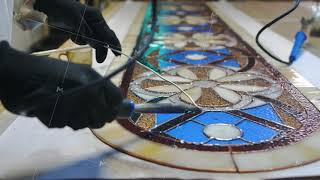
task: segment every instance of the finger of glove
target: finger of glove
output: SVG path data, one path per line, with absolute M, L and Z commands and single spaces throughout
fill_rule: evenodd
M 108 53 L 108 49 L 107 49 L 104 47 L 99 47 L 97 48 L 96 49 L 96 59 L 98 63 L 102 63 L 104 62 L 106 58 Z
M 121 55 L 122 50 L 120 42 L 113 30 L 110 29 L 108 35 L 109 37 L 107 38 L 111 40 L 107 41 L 110 42 L 110 47 L 114 49 L 114 50 L 111 51 L 115 54 L 114 55 L 118 56 Z
M 88 8 L 85 17 L 86 20 L 90 26 L 94 33 L 94 37 L 98 40 L 103 42 L 105 43 L 100 45 L 106 46 L 106 45 L 118 51 L 121 51 L 121 46 L 120 42 L 117 37 L 115 33 L 110 29 L 100 11 L 94 8 Z M 117 56 L 121 54 L 113 50 L 113 53 Z
M 117 37 L 113 30 L 110 29 L 104 20 L 98 23 L 93 24 L 93 28 L 97 38 L 103 40 L 108 46 L 108 47 L 112 48 L 112 52 L 117 56 L 121 55 L 121 53 L 120 53 L 122 50 L 120 42 Z

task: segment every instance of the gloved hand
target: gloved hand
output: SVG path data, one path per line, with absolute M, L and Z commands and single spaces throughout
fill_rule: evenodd
M 48 16 L 49 25 L 53 25 L 65 30 L 72 32 L 71 39 L 76 43 L 80 45 L 88 44 L 92 47 L 96 49 L 97 62 L 101 63 L 106 59 L 108 50 L 104 46 L 110 45 L 108 46 L 121 52 L 121 45 L 118 39 L 113 31 L 109 28 L 101 13 L 98 9 L 84 5 L 74 0 L 36 0 L 33 8 L 44 13 Z M 116 56 L 120 55 L 120 53 L 113 51 Z
M 70 63 L 67 68 L 67 62 L 59 61 L 45 57 L 38 57 L 26 54 L 15 50 L 10 47 L 7 42 L 0 42 L 0 79 L 2 83 L 0 90 L 0 98 L 5 108 L 14 113 L 31 117 L 38 117 L 43 123 L 49 127 L 60 127 L 69 126 L 74 129 L 79 129 L 87 127 L 94 128 L 102 127 L 107 122 L 111 122 L 117 114 L 117 110 L 113 108 L 117 106 L 122 102 L 122 96 L 120 90 L 109 81 L 106 81 L 104 85 L 91 88 L 72 95 L 61 95 L 60 90 L 66 91 L 86 84 L 94 80 L 101 78 L 101 76 L 87 65 L 83 65 Z M 51 95 L 54 98 L 47 100 Z

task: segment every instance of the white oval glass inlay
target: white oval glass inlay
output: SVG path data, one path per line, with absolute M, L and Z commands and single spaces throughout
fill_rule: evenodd
M 186 56 L 187 59 L 192 60 L 202 60 L 207 58 L 207 56 L 200 54 L 190 54 Z
M 237 127 L 233 125 L 229 124 L 210 124 L 204 128 L 204 134 L 210 138 L 213 138 L 219 140 L 232 140 L 243 137 L 242 136 L 242 131 Z

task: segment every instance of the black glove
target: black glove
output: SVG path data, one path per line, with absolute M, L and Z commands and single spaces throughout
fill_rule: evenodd
M 92 47 L 96 49 L 97 62 L 102 63 L 106 59 L 108 50 L 104 46 L 110 45 L 108 46 L 121 52 L 121 45 L 118 39 L 113 31 L 109 27 L 105 21 L 101 13 L 98 9 L 84 5 L 74 0 L 37 0 L 34 5 L 35 9 L 44 13 L 47 14 L 49 23 L 50 24 L 72 32 L 71 39 L 76 43 L 80 45 L 88 44 Z M 120 53 L 113 51 L 116 56 L 120 55 Z M 78 36 L 75 34 L 81 34 Z
M 61 94 L 61 89 L 65 91 L 85 85 L 102 77 L 98 73 L 86 65 L 75 64 L 71 63 L 67 67 L 67 62 L 59 61 L 45 57 L 32 56 L 15 50 L 9 47 L 8 42 L 0 42 L 0 79 L 2 83 L 0 90 L 0 98 L 5 108 L 16 114 L 32 117 L 38 117 L 43 123 L 49 127 L 60 127 L 69 126 L 74 129 L 79 129 L 87 127 L 94 128 L 102 127 L 107 122 L 111 122 L 117 114 L 115 107 L 119 105 L 122 101 L 122 96 L 120 90 L 109 81 L 106 81 L 103 85 L 90 88 L 75 94 L 65 95 Z

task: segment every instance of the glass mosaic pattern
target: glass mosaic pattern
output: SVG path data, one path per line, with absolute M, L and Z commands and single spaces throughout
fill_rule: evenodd
M 167 2 L 161 1 L 158 12 L 158 19 L 154 37 L 141 61 L 178 85 L 187 92 L 202 109 L 201 113 L 162 114 L 135 114 L 128 120 L 119 120 L 94 132 L 102 141 L 120 151 L 144 160 L 175 168 L 209 172 L 255 172 L 268 171 L 293 167 L 319 160 L 320 148 L 318 141 L 320 134 L 319 110 L 295 87 L 274 68 L 270 65 L 260 56 L 232 30 L 203 2 Z M 169 103 L 191 105 L 190 100 L 175 87 L 141 67 L 137 65 L 125 73 L 122 80 L 122 87 L 125 94 L 136 103 Z M 145 40 L 150 36 L 151 28 L 151 6 L 148 6 L 140 36 L 139 46 L 145 45 Z
M 277 81 L 268 74 L 254 68 L 250 59 L 250 51 L 231 33 L 223 29 L 223 23 L 203 5 L 181 7 L 173 3 L 161 3 L 159 16 L 158 29 L 154 40 L 145 54 L 146 61 L 163 72 L 163 76 L 180 85 L 193 99 L 203 109 L 202 113 L 175 123 L 179 118 L 183 118 L 186 114 L 157 114 L 147 118 L 142 115 L 134 120 L 139 124 L 145 124 L 140 127 L 155 132 L 159 132 L 179 140 L 196 144 L 222 146 L 236 146 L 257 144 L 270 141 L 284 134 L 288 131 L 300 126 L 299 120 L 292 118 L 287 122 L 288 117 L 295 116 L 295 113 L 300 113 L 301 109 L 291 106 L 289 102 L 284 102 L 280 100 L 286 92 Z M 139 74 L 130 85 L 130 93 L 134 100 L 149 102 L 160 97 L 165 98 L 157 103 L 165 102 L 187 104 L 191 104 L 189 99 L 175 87 L 149 72 Z M 204 133 L 207 127 L 218 128 L 223 132 L 232 129 L 241 132 L 239 136 L 229 139 L 210 137 Z M 150 19 L 146 18 L 143 33 L 148 34 Z M 280 109 L 285 110 L 280 115 Z M 145 121 L 154 121 L 152 123 Z
M 198 144 L 209 144 L 221 146 L 255 144 L 269 141 L 276 137 L 281 136 L 284 132 L 301 126 L 300 122 L 293 117 L 301 112 L 302 108 L 292 106 L 288 99 L 287 103 L 282 101 L 283 96 L 288 92 L 267 72 L 262 72 L 254 67 L 250 61 L 257 61 L 250 59 L 250 52 L 237 37 L 230 32 L 223 29 L 224 24 L 204 5 L 193 6 L 189 9 L 172 3 L 161 3 L 159 13 L 158 30 L 153 41 L 145 54 L 145 60 L 163 72 L 165 77 L 178 84 L 203 108 L 204 112 L 177 124 L 164 128 L 168 124 L 176 119 L 184 116 L 184 114 L 156 114 L 151 119 L 153 125 L 141 127 L 155 132 L 159 131 L 180 140 Z M 133 100 L 148 101 L 161 97 L 166 98 L 160 102 L 191 104 L 190 100 L 176 88 L 149 72 L 142 72 L 131 82 L 129 94 L 134 96 Z M 240 129 L 242 133 L 237 139 L 221 140 L 205 136 L 204 131 L 207 125 L 222 124 L 235 126 Z M 141 33 L 147 36 L 150 26 L 151 20 L 146 16 L 144 29 Z M 144 118 L 142 114 L 136 121 L 145 121 L 150 118 Z M 293 99 L 289 94 L 289 99 Z

